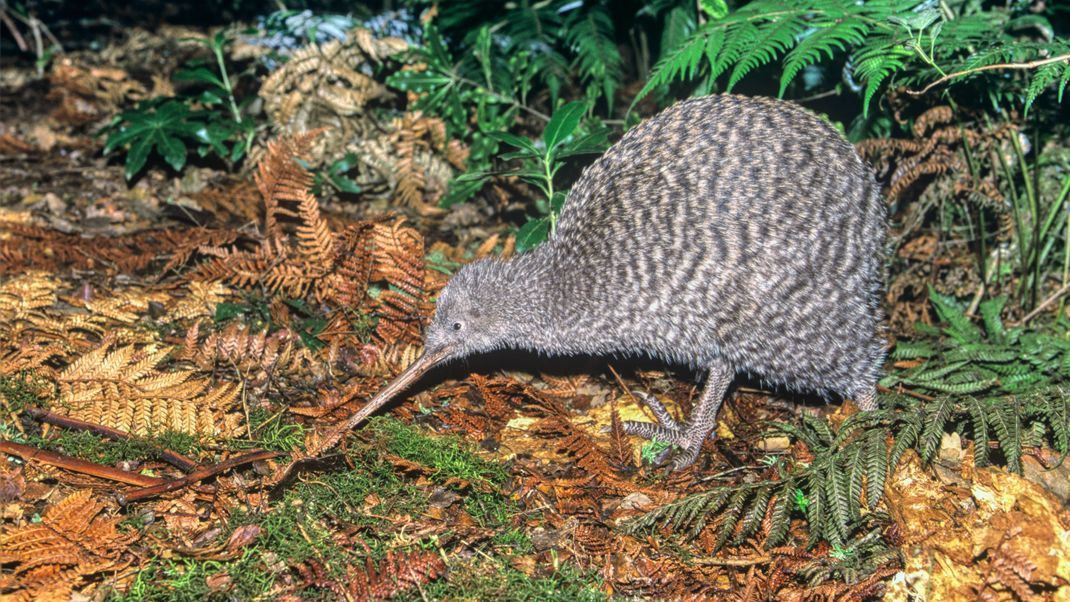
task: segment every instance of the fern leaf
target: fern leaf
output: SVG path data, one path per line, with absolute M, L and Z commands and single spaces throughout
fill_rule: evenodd
M 857 55 L 852 62 L 854 66 L 853 73 L 865 83 L 863 95 L 863 117 L 868 116 L 868 110 L 872 98 L 879 89 L 884 81 L 894 73 L 902 69 L 906 64 L 906 60 L 914 54 L 899 43 L 885 47 L 868 48 Z
M 979 312 L 982 318 L 986 333 L 990 339 L 996 342 L 1003 342 L 1006 332 L 1001 317 L 1002 312 L 1006 305 L 1008 300 L 1008 296 L 1003 295 L 989 299 L 981 303 L 979 307 Z
M 772 494 L 773 486 L 763 486 L 758 489 L 750 503 L 750 508 L 744 518 L 740 532 L 734 540 L 734 544 L 738 544 L 742 543 L 749 537 L 754 534 L 761 525 L 763 519 L 767 513 L 770 499 Z
M 993 429 L 1007 463 L 1009 469 L 1018 474 L 1022 472 L 1021 460 L 1022 450 L 1021 424 L 1016 406 L 1012 405 L 993 413 L 992 418 Z
M 758 28 L 757 36 L 751 40 L 746 48 L 742 50 L 729 78 L 726 90 L 730 92 L 739 81 L 748 73 L 754 69 L 768 63 L 788 50 L 795 42 L 796 36 L 805 29 L 804 24 L 799 18 L 792 15 L 786 15 L 769 22 Z
M 1049 420 L 1053 430 L 1053 441 L 1055 449 L 1061 453 L 1060 462 L 1070 453 L 1070 398 L 1060 390 L 1051 402 L 1051 408 L 1049 412 Z
M 713 546 L 715 550 L 720 549 L 730 538 L 751 495 L 751 490 L 746 488 L 740 488 L 732 497 L 726 507 L 721 519 L 718 537 Z
M 590 8 L 577 13 L 577 18 L 566 26 L 566 39 L 575 57 L 574 65 L 586 83 L 601 88 L 601 92 L 608 104 L 608 111 L 612 114 L 613 98 L 621 79 L 623 61 L 618 47 L 613 38 L 614 27 L 613 22 L 605 7 L 601 5 L 595 5 Z
M 709 76 L 711 81 L 715 80 L 740 59 L 739 58 L 759 34 L 758 28 L 748 21 L 744 21 L 729 32 L 726 32 L 726 40 L 715 62 L 711 63 L 711 71 Z
M 832 444 L 836 437 L 828 423 L 824 420 L 816 417 L 807 413 L 803 413 L 802 418 L 803 424 L 813 432 L 817 437 L 821 447 L 827 448 Z
M 825 473 L 825 492 L 828 502 L 830 523 L 833 528 L 826 534 L 831 541 L 835 540 L 844 541 L 849 537 L 848 528 L 851 518 L 850 506 L 858 504 L 858 499 L 851 500 L 849 481 L 849 476 L 845 474 L 837 461 L 830 461 Z
M 893 446 L 891 456 L 889 460 L 889 470 L 893 470 L 897 467 L 902 455 L 916 443 L 921 432 L 922 426 L 922 416 L 919 414 L 905 418 L 905 424 L 900 430 Z
M 931 461 L 939 448 L 944 432 L 944 428 L 951 415 L 953 404 L 947 397 L 937 400 L 935 410 L 926 415 L 926 424 L 923 432 L 919 440 L 919 449 L 923 461 L 927 463 Z
M 809 529 L 807 547 L 811 547 L 820 541 L 826 530 L 826 517 L 825 498 L 820 476 L 816 472 L 812 472 L 806 480 L 806 494 L 809 502 L 805 508 Z
M 929 358 L 936 354 L 936 350 L 930 343 L 922 341 L 910 341 L 902 340 L 896 342 L 895 348 L 891 355 L 892 359 L 902 359 Z
M 647 82 L 634 99 L 632 107 L 653 90 L 661 86 L 666 85 L 683 76 L 687 79 L 692 78 L 705 51 L 707 41 L 705 35 L 694 35 L 675 50 L 666 55 L 655 65 Z
M 854 445 L 854 451 L 849 457 L 847 461 L 849 502 L 848 508 L 850 515 L 852 521 L 859 519 L 864 482 L 864 476 L 866 472 L 866 464 L 865 457 L 866 447 L 863 441 Z
M 773 503 L 769 521 L 770 523 L 769 532 L 765 544 L 767 550 L 781 545 L 785 542 L 791 525 L 792 499 L 792 493 L 794 489 L 794 481 L 788 480 L 780 487 L 776 494 L 776 498 Z
M 883 496 L 888 467 L 887 449 L 884 430 L 875 428 L 869 431 L 866 436 L 866 495 L 867 505 L 871 510 L 875 508 Z
M 850 47 L 862 44 L 869 29 L 869 25 L 863 21 L 853 20 L 840 20 L 816 29 L 785 56 L 778 97 L 782 97 L 789 83 L 806 67 L 816 63 L 825 55 L 831 60 L 837 51 L 845 51 Z
M 985 407 L 980 399 L 971 396 L 967 401 L 967 411 L 970 417 L 970 424 L 972 432 L 974 447 L 974 462 L 976 467 L 982 467 L 990 464 L 988 445 L 990 438 L 989 426 L 987 416 L 988 408 Z

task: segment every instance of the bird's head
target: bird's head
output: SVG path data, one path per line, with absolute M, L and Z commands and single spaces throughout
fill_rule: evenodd
M 359 412 L 347 421 L 350 427 L 354 426 L 409 386 L 434 367 L 456 359 L 513 345 L 522 336 L 531 316 L 526 314 L 531 310 L 519 296 L 515 263 L 498 260 L 483 260 L 467 265 L 457 272 L 439 295 L 435 314 L 425 336 L 424 353 L 403 372 L 385 387 Z

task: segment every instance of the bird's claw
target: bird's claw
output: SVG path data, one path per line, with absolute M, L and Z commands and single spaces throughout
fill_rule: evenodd
M 681 470 L 693 464 L 697 457 L 707 433 L 700 428 L 696 429 L 694 425 L 682 424 L 675 420 L 658 400 L 651 396 L 640 393 L 641 398 L 651 410 L 658 422 L 654 423 L 631 421 L 624 421 L 622 425 L 625 433 L 642 437 L 651 440 L 668 443 L 678 449 L 671 463 L 671 470 Z M 657 467 L 663 465 L 673 451 L 673 447 L 668 447 L 657 456 L 654 463 Z

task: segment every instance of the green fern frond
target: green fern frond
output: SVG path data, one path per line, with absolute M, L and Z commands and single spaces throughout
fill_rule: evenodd
M 947 423 L 951 416 L 953 408 L 952 402 L 947 397 L 936 400 L 936 407 L 925 416 L 926 424 L 918 442 L 922 459 L 926 463 L 931 461 L 940 447 L 940 443 Z
M 776 18 L 758 28 L 755 37 L 749 40 L 747 46 L 742 50 L 735 61 L 735 65 L 729 77 L 726 90 L 731 91 L 738 82 L 748 73 L 754 69 L 766 64 L 788 51 L 795 43 L 795 39 L 805 28 L 804 21 L 794 16 L 788 15 Z
M 912 448 L 917 442 L 922 429 L 922 415 L 914 415 L 905 418 L 902 426 L 899 431 L 892 449 L 891 456 L 889 459 L 889 467 L 893 470 L 897 467 L 902 456 L 907 450 Z
M 868 507 L 873 511 L 883 496 L 885 482 L 888 470 L 887 446 L 885 441 L 886 433 L 883 429 L 874 428 L 866 434 L 866 455 L 865 459 L 866 469 L 866 498 Z
M 812 547 L 824 536 L 832 536 L 836 534 L 824 534 L 827 529 L 825 524 L 826 518 L 824 488 L 820 477 L 817 472 L 812 472 L 804 481 L 804 492 L 808 500 L 805 511 L 809 527 L 807 547 Z
M 974 445 L 974 460 L 975 466 L 982 467 L 990 464 L 988 444 L 990 436 L 987 414 L 988 410 L 979 398 L 969 397 L 967 401 L 967 412 L 970 417 L 970 423 Z
M 760 526 L 768 510 L 769 502 L 773 492 L 773 487 L 768 486 L 764 487 L 760 487 L 748 504 L 748 509 L 744 518 L 738 536 L 732 541 L 736 545 L 743 543 L 748 538 L 754 534 Z
M 870 29 L 870 25 L 862 20 L 837 19 L 823 27 L 817 27 L 786 55 L 778 93 L 779 98 L 783 96 L 789 84 L 803 69 L 820 61 L 823 55 L 832 60 L 837 51 L 846 53 L 851 47 L 861 45 Z
M 1013 405 L 993 412 L 991 421 L 996 437 L 1007 463 L 1009 469 L 1020 474 L 1022 470 L 1021 461 L 1022 450 L 1021 437 L 1021 425 L 1016 407 Z
M 777 491 L 776 498 L 773 503 L 770 518 L 770 527 L 765 546 L 768 549 L 782 545 L 785 541 L 791 525 L 792 499 L 791 493 L 794 489 L 794 481 L 789 480 Z
M 573 64 L 578 71 L 582 80 L 589 86 L 596 86 L 608 104 L 608 112 L 612 113 L 614 95 L 621 82 L 623 61 L 618 47 L 613 37 L 614 31 L 613 22 L 605 6 L 597 4 L 577 12 L 574 18 L 566 22 L 565 34 L 566 40 L 575 57 Z
M 654 67 L 648 80 L 633 101 L 633 106 L 648 94 L 655 89 L 679 79 L 692 79 L 706 50 L 707 40 L 705 35 L 697 35 L 690 38 L 677 49 L 661 58 Z
M 752 490 L 748 488 L 740 488 L 735 493 L 727 505 L 724 512 L 721 516 L 717 539 L 714 544 L 714 549 L 719 549 L 725 545 L 733 533 L 747 503 L 752 494 Z

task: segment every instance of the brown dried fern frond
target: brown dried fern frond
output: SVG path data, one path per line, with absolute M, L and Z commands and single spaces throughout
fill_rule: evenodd
M 202 370 L 234 370 L 242 376 L 245 385 L 255 391 L 262 390 L 277 378 L 298 377 L 306 382 L 322 380 L 328 372 L 328 366 L 305 347 L 298 345 L 298 336 L 290 330 L 284 329 L 268 334 L 266 330 L 255 332 L 246 325 L 231 324 L 221 332 L 211 332 L 202 342 L 199 335 L 199 322 L 187 332 L 186 340 L 176 353 L 179 358 L 192 361 Z
M 301 202 L 308 193 L 313 181 L 312 174 L 298 163 L 298 159 L 307 160 L 310 148 L 319 132 L 312 131 L 281 138 L 269 143 L 267 152 L 258 164 L 255 178 L 256 184 L 265 205 L 264 234 L 267 238 L 277 239 L 283 237 L 283 233 L 277 219 L 277 215 L 297 216 L 294 211 L 281 205 L 282 201 Z
M 374 38 L 368 30 L 357 29 L 345 40 L 336 40 L 320 45 L 312 44 L 298 51 L 281 67 L 265 80 L 258 94 L 264 99 L 265 109 L 274 123 L 291 131 L 298 131 L 342 121 L 363 111 L 369 102 L 389 96 L 390 92 L 373 78 L 361 72 L 358 67 L 369 60 L 377 62 L 407 48 L 407 43 L 397 38 Z
M 232 383 L 213 385 L 206 379 L 194 378 L 192 370 L 163 371 L 159 366 L 172 351 L 170 347 L 124 345 L 116 346 L 107 341 L 99 347 L 81 356 L 58 375 L 59 397 L 56 410 L 81 420 L 114 428 L 140 435 L 151 435 L 171 430 L 213 437 L 225 437 L 237 432 L 240 416 L 232 412 L 242 387 Z
M 10 529 L 0 534 L 0 564 L 14 565 L 12 571 L 16 579 L 7 582 L 0 580 L 0 597 L 18 599 L 43 599 L 43 596 L 71 590 L 80 585 L 84 578 L 98 573 L 115 571 L 126 565 L 123 557 L 128 545 L 138 536 L 136 530 L 130 534 L 120 533 L 117 528 L 120 518 L 107 518 L 100 516 L 105 505 L 92 496 L 92 490 L 83 489 L 50 506 L 43 514 L 40 522 Z
M 56 304 L 57 300 L 56 292 L 60 285 L 59 281 L 47 272 L 29 272 L 6 281 L 0 284 L 0 323 L 9 324 L 44 318 L 43 310 Z
M 989 152 L 1015 131 L 1014 126 L 1008 123 L 990 126 L 968 121 L 950 125 L 955 119 L 953 108 L 946 106 L 936 106 L 919 115 L 912 126 L 913 138 L 903 139 L 880 138 L 861 141 L 855 147 L 873 163 L 880 178 L 887 180 L 887 195 L 890 201 L 904 200 L 909 196 L 920 197 L 936 183 L 949 179 L 953 185 L 945 187 L 953 194 L 974 201 L 987 197 L 988 202 L 1003 203 L 1003 196 L 999 191 L 994 165 L 986 158 Z M 960 191 L 972 191 L 970 195 L 960 194 Z

